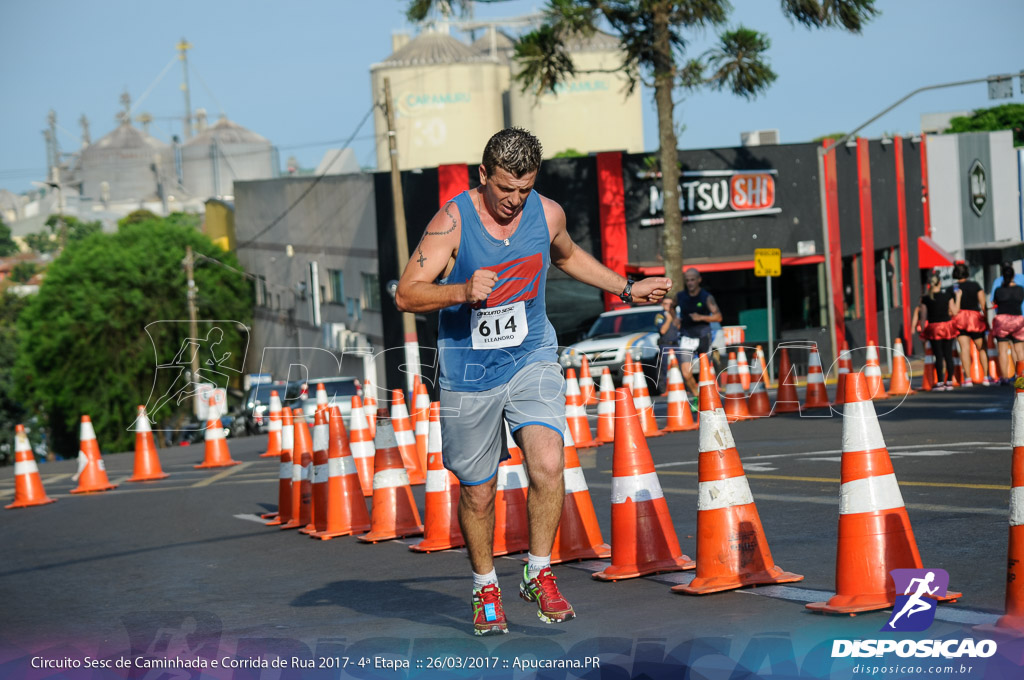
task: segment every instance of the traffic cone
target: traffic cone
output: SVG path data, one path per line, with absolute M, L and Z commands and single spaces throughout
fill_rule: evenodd
M 77 472 L 71 479 L 78 482 L 78 486 L 70 493 L 85 493 L 100 492 L 116 488 L 118 486 L 110 483 L 105 469 L 105 465 L 100 453 L 93 426 L 89 415 L 82 415 L 80 429 L 80 447 L 77 460 L 78 466 Z
M 994 340 L 990 330 L 986 335 L 987 340 L 986 349 L 988 360 L 988 376 L 990 383 L 998 384 L 1000 380 L 1001 376 L 999 368 L 998 355 L 998 351 Z
M 736 353 L 737 359 L 737 365 L 740 384 L 744 392 L 749 392 L 752 378 L 750 368 L 748 364 L 748 359 L 743 346 L 739 346 Z
M 755 354 L 751 369 L 753 382 L 750 394 L 748 398 L 748 406 L 751 417 L 770 417 L 772 414 L 772 409 L 769 397 L 767 393 L 766 386 L 768 382 L 767 369 L 760 362 L 760 352 Z
M 268 450 L 259 457 L 280 457 L 281 453 L 281 449 L 282 407 L 279 395 L 276 390 L 272 390 L 270 394 L 270 399 L 268 409 Z
M 836 573 L 836 595 L 827 601 L 807 604 L 809 610 L 830 613 L 853 613 L 893 607 L 896 595 L 890 571 L 899 568 L 923 568 L 911 525 L 876 416 L 866 375 L 852 372 L 846 377 L 843 419 L 843 445 Z M 957 599 L 961 593 L 948 593 L 944 600 Z
M 671 432 L 690 431 L 698 428 L 698 424 L 693 419 L 692 412 L 679 366 L 674 352 L 669 350 L 669 363 L 667 371 L 667 422 L 664 432 Z
M 638 414 L 645 437 L 650 438 L 664 436 L 665 433 L 660 430 L 657 424 L 654 414 L 653 405 L 647 385 L 645 375 L 641 370 L 634 375 L 639 377 L 639 382 L 634 377 L 635 385 L 633 392 L 635 410 Z
M 713 373 L 706 355 L 701 355 L 700 428 L 696 577 L 689 583 L 672 587 L 671 591 L 699 595 L 753 585 L 787 583 L 803 580 L 803 575 L 786 572 L 774 564 L 759 516 L 713 378 Z
M 412 390 L 410 391 L 408 404 L 415 408 L 416 396 L 418 392 L 419 388 L 422 383 L 419 374 L 413 374 L 413 381 Z
M 327 393 L 323 383 L 318 383 L 316 389 L 316 408 L 317 410 L 328 407 L 329 402 Z
M 17 424 L 15 430 L 15 460 L 14 471 L 15 493 L 14 502 L 5 506 L 5 510 L 54 503 L 56 499 L 49 498 L 45 492 L 34 455 L 22 424 Z
M 615 419 L 615 390 L 610 371 L 608 367 L 604 367 L 601 378 L 600 387 L 600 399 L 597 410 L 598 415 L 597 432 L 597 440 L 603 444 L 614 441 Z
M 757 345 L 756 350 L 756 356 L 759 363 L 763 368 L 764 386 L 766 390 L 772 388 L 772 385 L 770 373 L 768 369 L 768 365 L 761 345 Z
M 969 341 L 971 366 L 970 370 L 972 381 L 975 385 L 981 385 L 985 383 L 987 377 L 981 362 L 980 354 L 972 338 Z
M 313 511 L 312 486 L 311 475 L 313 448 L 310 432 L 301 408 L 295 408 L 292 412 L 292 422 L 294 430 L 294 449 L 292 453 L 291 516 L 290 520 L 279 527 L 282 529 L 301 529 L 311 523 Z
M 580 442 L 577 448 L 592 448 L 598 446 L 602 443 L 594 439 L 591 433 L 585 409 L 582 405 L 580 391 L 576 376 L 575 369 L 569 368 L 566 372 L 566 399 L 565 410 L 568 430 L 572 432 L 573 440 Z
M 261 514 L 261 518 L 270 520 L 266 526 L 278 526 L 289 523 L 293 517 L 292 510 L 293 501 L 292 496 L 292 484 L 293 470 L 292 451 L 294 447 L 294 429 L 291 410 L 283 407 L 281 414 L 281 451 L 279 467 L 278 498 L 278 512 Z
M 324 411 L 328 439 L 328 455 L 326 467 L 327 482 L 326 491 L 322 498 L 317 496 L 314 486 L 314 521 L 318 528 L 310 536 L 324 540 L 369 530 L 371 525 L 358 475 L 347 438 L 340 408 L 335 405 Z M 314 485 L 323 472 L 314 469 Z M 314 451 L 318 447 L 314 442 Z
M 599 572 L 592 574 L 594 579 L 609 581 L 633 578 L 652 573 L 692 569 L 697 565 L 682 553 L 658 477 L 628 390 L 621 388 L 616 393 L 616 413 L 617 423 L 613 456 L 611 565 Z
M 849 350 L 848 344 L 844 340 L 843 349 L 839 352 L 838 363 L 836 396 L 832 406 L 841 405 L 844 403 L 844 376 L 852 372 L 852 356 Z
M 922 380 L 922 391 L 931 391 L 936 385 L 937 376 L 935 364 L 935 357 L 931 345 L 929 341 L 924 341 L 925 353 Z
M 241 464 L 232 459 L 229 450 L 214 398 L 212 396 L 209 401 L 209 410 L 204 437 L 205 445 L 203 462 L 194 466 L 195 469 L 228 467 Z
M 529 480 L 523 461 L 522 453 L 515 442 L 505 422 L 507 447 L 510 457 L 499 464 L 497 472 L 498 478 L 494 505 L 495 509 L 495 523 L 492 555 L 497 556 L 521 552 L 529 550 L 529 529 L 527 509 L 527 500 Z
M 440 406 L 439 402 L 430 403 L 428 419 L 429 432 L 428 441 L 427 476 L 425 491 L 425 530 L 423 541 L 408 547 L 415 552 L 431 552 L 460 547 L 465 545 L 458 518 L 458 508 L 460 493 L 460 485 L 454 474 L 444 468 L 442 460 L 442 442 L 439 412 Z
M 889 397 L 885 389 L 880 368 L 876 345 L 873 341 L 869 341 L 866 351 L 866 362 L 862 372 L 864 376 L 870 395 L 873 400 L 883 400 Z
M 585 353 L 581 358 L 581 362 L 579 378 L 579 385 L 581 392 L 583 406 L 598 404 L 598 399 L 593 378 L 590 370 L 589 361 Z
M 789 358 L 787 347 L 779 347 L 780 355 L 778 367 L 779 378 L 774 413 L 784 413 L 799 412 L 801 408 L 796 388 L 797 377 Z
M 311 480 L 312 516 L 310 523 L 299 530 L 300 533 L 308 534 L 326 529 L 326 504 L 328 489 L 328 450 L 330 442 L 329 430 L 325 416 L 326 412 L 326 405 L 322 406 L 318 404 L 314 416 L 314 424 L 312 430 L 312 453 L 310 475 Z
M 950 371 L 954 387 L 960 387 L 964 382 L 963 367 L 959 353 L 958 347 L 955 342 L 952 351 L 954 366 L 952 371 Z
M 628 388 L 631 394 L 633 389 L 633 379 L 634 367 L 631 356 L 627 352 L 623 366 L 622 373 L 623 371 L 622 386 Z
M 374 440 L 376 431 L 376 418 L 377 408 L 376 389 L 368 379 L 364 384 L 363 391 L 363 406 L 371 441 Z
M 414 402 L 414 409 L 412 417 L 417 455 L 417 461 L 421 470 L 427 471 L 427 453 L 428 445 L 430 400 L 425 385 L 421 382 L 417 387 Z
M 605 559 L 611 555 L 610 547 L 604 542 L 584 474 L 570 433 L 567 433 L 564 445 L 564 467 L 563 472 L 565 493 L 559 526 L 555 536 L 551 554 L 551 563 L 555 564 L 584 559 Z
M 170 476 L 162 470 L 149 420 L 143 405 L 139 405 L 135 426 L 136 434 L 135 453 L 133 475 L 127 481 L 132 482 L 153 481 L 166 478 Z
M 408 536 L 423 535 L 423 526 L 413 497 L 408 475 L 392 423 L 387 417 L 385 409 L 381 409 L 378 416 L 377 433 L 375 440 L 376 453 L 374 463 L 373 495 L 371 521 L 371 530 L 357 539 L 363 542 L 372 543 Z M 396 390 L 400 397 L 402 390 Z
M 808 367 L 807 384 L 803 409 L 828 408 L 830 404 L 822 370 L 819 353 L 816 346 L 812 346 L 810 350 Z
M 1015 377 L 1021 377 L 1024 373 L 1024 361 L 1015 361 Z
M 402 390 L 396 388 L 392 393 L 391 417 L 390 421 L 404 463 L 408 472 L 410 485 L 417 485 L 425 483 L 425 474 L 419 463 L 419 458 L 416 446 L 415 435 L 406 405 Z
M 373 496 L 373 468 L 375 452 L 373 438 L 370 434 L 366 410 L 358 396 L 352 396 L 349 429 L 350 449 L 352 453 L 364 497 Z
M 893 352 L 893 368 L 888 391 L 889 395 L 897 395 L 901 396 L 915 393 L 910 384 L 910 363 L 905 354 L 903 348 L 902 340 L 896 337 L 894 341 L 895 346 Z
M 727 379 L 725 389 L 725 407 L 724 411 L 729 421 L 733 422 L 750 419 L 749 408 L 745 392 L 739 381 L 737 360 L 735 352 L 730 352 L 727 367 Z M 714 380 L 713 371 L 710 378 Z

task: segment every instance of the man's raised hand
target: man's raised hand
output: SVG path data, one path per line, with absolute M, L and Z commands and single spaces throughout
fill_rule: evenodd
M 483 269 L 478 269 L 472 275 L 465 285 L 465 291 L 466 303 L 473 306 L 478 305 L 486 300 L 497 283 L 497 274 L 491 270 Z

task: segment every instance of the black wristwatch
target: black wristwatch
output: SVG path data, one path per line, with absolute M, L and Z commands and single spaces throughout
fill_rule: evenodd
M 623 291 L 619 294 L 619 298 L 626 304 L 632 304 L 632 295 L 631 291 L 634 283 L 634 280 L 630 278 L 627 278 L 627 283 Z

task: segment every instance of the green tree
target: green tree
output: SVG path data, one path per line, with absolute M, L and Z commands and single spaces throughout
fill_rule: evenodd
M 0 257 L 7 256 L 18 252 L 19 248 L 13 239 L 11 229 L 0 219 Z
M 55 237 L 59 248 L 66 247 L 67 243 L 83 240 L 94 233 L 102 231 L 102 223 L 98 221 L 84 222 L 76 217 L 72 216 L 55 214 L 48 217 L 45 223 Z
M 52 447 L 63 456 L 75 456 L 80 415 L 90 414 L 103 451 L 124 451 L 132 447 L 135 435 L 128 429 L 135 420 L 137 406 L 168 392 L 180 375 L 156 370 L 156 364 L 166 362 L 168 347 L 173 354 L 188 336 L 188 324 L 152 322 L 188 319 L 186 304 L 186 279 L 182 264 L 187 244 L 198 254 L 240 268 L 233 254 L 225 254 L 196 229 L 162 221 L 125 225 L 116 234 L 94 233 L 84 239 L 74 240 L 48 268 L 47 277 L 19 319 L 20 350 L 15 369 L 23 403 L 49 421 Z M 251 324 L 252 298 L 249 282 L 237 273 L 204 260 L 195 270 L 199 319 L 234 320 L 247 326 Z M 222 324 L 226 334 L 218 350 L 242 358 L 246 334 L 232 324 Z M 191 406 L 191 399 L 151 414 L 162 426 L 180 418 Z M 200 354 L 201 363 L 211 357 Z
M 15 295 L 7 291 L 0 294 L 0 462 L 13 462 L 13 446 L 15 425 L 24 423 L 27 414 L 22 404 L 16 397 L 15 380 L 13 370 L 19 346 L 16 322 L 19 315 L 27 303 L 27 299 Z
M 27 283 L 41 268 L 37 263 L 31 262 L 19 262 L 12 267 L 10 275 L 11 280 L 18 283 Z
M 520 39 L 516 47 L 516 59 L 522 68 L 517 78 L 523 86 L 552 92 L 576 72 L 566 45 L 571 37 L 592 35 L 597 29 L 609 30 L 618 37 L 625 58 L 620 70 L 634 87 L 641 78 L 653 85 L 658 118 L 659 154 L 664 200 L 663 253 L 667 274 L 673 277 L 675 291 L 680 289 L 683 258 L 681 212 L 679 208 L 679 171 L 673 95 L 677 87 L 723 89 L 749 99 L 764 91 L 776 77 L 765 59 L 770 42 L 764 34 L 742 27 L 725 29 L 732 6 L 727 0 L 548 0 L 543 25 Z M 792 21 L 810 28 L 840 27 L 856 34 L 875 15 L 874 0 L 781 0 L 781 11 Z M 448 14 L 469 9 L 470 0 L 405 0 L 409 20 L 422 21 L 432 10 Z M 722 29 L 717 46 L 700 55 L 686 60 L 689 35 L 709 28 Z
M 1012 130 L 1015 147 L 1024 145 L 1024 104 L 1010 103 L 989 108 L 976 110 L 969 116 L 954 117 L 950 123 L 950 128 L 946 131 L 952 133 L 982 131 Z
M 28 248 L 36 253 L 43 254 L 54 252 L 59 248 L 59 244 L 52 234 L 45 232 L 27 234 L 24 238 L 25 242 Z

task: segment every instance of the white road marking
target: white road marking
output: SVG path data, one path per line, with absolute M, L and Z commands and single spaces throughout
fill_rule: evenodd
M 237 514 L 233 515 L 233 517 L 244 520 L 256 522 L 265 525 L 268 523 L 268 520 L 264 520 L 259 516 L 254 514 L 248 513 L 250 514 Z

